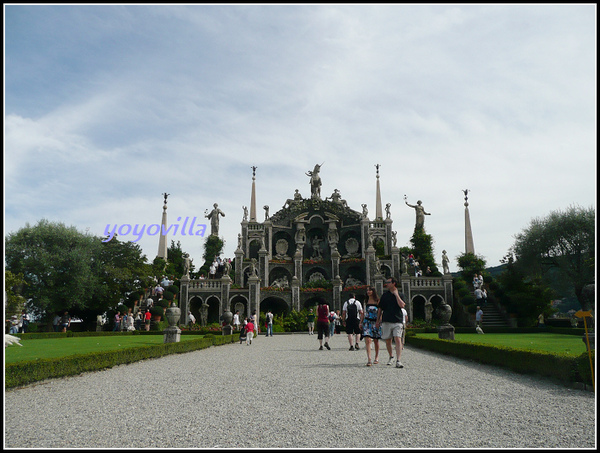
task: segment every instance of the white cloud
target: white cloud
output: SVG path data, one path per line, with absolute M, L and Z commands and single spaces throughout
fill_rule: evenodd
M 452 258 L 464 250 L 464 210 L 462 189 L 468 188 L 476 252 L 495 266 L 529 219 L 572 204 L 595 205 L 596 155 L 595 8 L 585 5 L 345 5 L 245 6 L 239 5 L 133 6 L 13 6 L 6 8 L 5 171 L 6 204 L 5 229 L 9 232 L 47 216 L 101 234 L 107 223 L 160 223 L 163 191 L 169 192 L 169 218 L 203 215 L 216 201 L 226 214 L 220 225 L 227 242 L 226 254 L 232 257 L 244 205 L 249 206 L 253 164 L 257 166 L 258 210 L 268 203 L 272 215 L 297 188 L 306 197 L 310 196 L 306 172 L 322 161 L 323 195 L 328 197 L 336 187 L 355 210 L 364 202 L 375 211 L 375 163 L 380 163 L 383 203 L 390 202 L 399 244 L 407 244 L 414 225 L 414 212 L 404 205 L 404 193 L 412 204 L 419 198 L 430 213 L 425 226 L 434 237 L 437 258 L 445 248 Z M 195 238 L 179 237 L 199 263 L 203 244 Z M 159 242 L 144 237 L 143 250 L 153 259 Z

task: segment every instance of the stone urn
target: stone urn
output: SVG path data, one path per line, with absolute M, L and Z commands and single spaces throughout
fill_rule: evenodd
M 444 303 L 438 307 L 438 312 L 440 320 L 440 325 L 448 325 L 452 314 L 452 308 L 447 304 Z
M 177 327 L 177 323 L 180 319 L 181 311 L 174 302 L 165 312 L 165 316 L 167 319 L 169 326 L 165 329 L 164 334 L 164 343 L 171 343 L 180 341 L 181 330 Z
M 222 317 L 223 321 L 222 332 L 223 335 L 231 335 L 233 331 L 233 327 L 231 325 L 232 319 L 233 321 L 233 316 L 232 312 L 227 309 L 223 314 Z
M 438 336 L 440 339 L 453 340 L 455 339 L 455 330 L 453 326 L 449 323 L 452 313 L 452 308 L 448 304 L 444 303 L 437 310 L 441 323 L 437 329 L 438 331 Z
M 180 308 L 177 307 L 175 303 L 174 303 L 166 310 L 165 315 L 167 319 L 169 327 L 176 326 L 177 326 L 177 323 L 180 319 L 181 312 Z

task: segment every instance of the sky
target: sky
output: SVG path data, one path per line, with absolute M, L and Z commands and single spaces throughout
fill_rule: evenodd
M 415 210 L 405 205 L 421 200 L 426 212 L 425 229 L 434 239 L 434 255 L 440 268 L 442 249 L 447 251 L 452 272 L 457 271 L 456 257 L 465 252 L 465 203 L 463 190 L 467 189 L 475 253 L 496 267 L 514 243 L 514 237 L 536 219 L 573 205 L 596 207 L 596 64 L 596 4 L 503 4 L 159 5 L 4 5 L 4 236 L 46 218 L 102 238 L 108 226 L 161 224 L 163 193 L 168 193 L 168 225 L 207 224 L 206 236 L 174 234 L 167 239 L 180 242 L 199 268 L 210 225 L 204 215 L 216 202 L 222 211 L 219 234 L 225 241 L 224 257 L 233 258 L 245 206 L 250 206 L 253 165 L 256 169 L 257 218 L 262 221 L 266 204 L 274 215 L 297 188 L 304 198 L 310 198 L 309 170 L 321 162 L 322 198 L 338 189 L 350 207 L 359 212 L 365 203 L 372 220 L 375 212 L 377 163 L 383 204 L 389 203 L 398 246 L 408 246 L 415 224 Z M 137 241 L 150 262 L 158 253 L 158 237 L 145 234 Z M 132 233 L 119 236 L 120 240 L 136 240 Z

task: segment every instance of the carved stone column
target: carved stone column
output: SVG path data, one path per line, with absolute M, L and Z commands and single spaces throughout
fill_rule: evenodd
M 291 284 L 292 304 L 292 309 L 298 311 L 300 311 L 300 285 L 301 287 L 300 281 L 295 275 L 294 277 L 293 275 Z
M 333 284 L 333 298 L 331 310 L 340 310 L 341 312 L 342 306 L 342 295 L 343 283 L 339 275 L 336 275 L 332 282 Z
M 180 311 L 181 309 L 180 318 L 180 325 L 189 325 L 189 295 L 189 286 L 190 280 L 189 276 L 183 276 L 180 280 Z

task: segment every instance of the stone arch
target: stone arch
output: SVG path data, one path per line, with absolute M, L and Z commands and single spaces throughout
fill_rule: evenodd
M 196 320 L 196 323 L 199 324 L 201 323 L 201 308 L 203 301 L 201 297 L 197 296 L 194 296 L 190 299 L 189 304 L 190 310 Z
M 359 231 L 349 230 L 342 233 L 340 240 L 338 243 L 338 250 L 342 257 L 353 257 L 358 258 L 362 255 L 361 239 Z
M 273 252 L 272 254 L 274 259 L 280 259 L 289 258 L 293 256 L 295 252 L 295 243 L 293 239 L 290 234 L 284 231 L 278 231 L 273 235 L 272 242 L 272 248 Z M 285 243 L 283 241 L 287 242 L 287 247 L 285 247 Z
M 250 241 L 250 242 L 248 246 L 248 258 L 252 259 L 253 258 L 257 259 L 258 261 L 259 255 L 258 253 L 261 247 L 261 243 L 259 239 L 255 238 Z
M 413 313 L 412 314 L 412 319 L 418 319 L 425 320 L 425 307 L 426 299 L 423 295 L 419 294 L 412 297 L 411 304 L 412 309 Z M 411 318 L 409 312 L 409 320 Z
M 292 275 L 286 268 L 282 267 L 274 267 L 270 272 L 269 277 L 269 281 L 267 286 L 274 286 L 275 282 L 279 279 L 286 278 L 289 285 L 291 286 L 292 279 Z
M 376 252 L 376 256 L 380 257 L 385 255 L 385 243 L 384 239 L 380 236 L 376 236 L 373 241 L 373 246 Z
M 318 272 L 318 273 L 322 274 L 324 278 L 327 282 L 331 280 L 330 273 L 324 267 L 320 266 L 315 266 L 317 267 L 312 267 L 306 271 L 303 281 L 306 283 L 310 281 L 311 276 L 312 276 Z
M 206 303 L 209 305 L 208 309 L 207 324 L 214 323 L 220 323 L 221 307 L 221 301 L 217 296 L 211 295 L 206 299 Z
M 285 315 L 291 311 L 290 307 L 284 299 L 274 296 L 270 296 L 261 301 L 260 306 L 260 312 L 265 313 L 270 310 L 274 315 Z
M 444 304 L 444 300 L 442 296 L 438 294 L 434 294 L 428 299 L 432 303 L 433 313 L 432 315 L 434 319 L 439 319 L 439 317 L 438 310 L 441 305 Z
M 239 310 L 240 321 L 249 316 L 248 309 L 248 299 L 244 295 L 238 294 L 231 297 L 230 301 L 230 305 L 232 313 L 234 313 Z
M 381 269 L 383 274 L 386 279 L 391 277 L 393 275 L 391 267 L 387 264 L 382 263 L 381 265 Z
M 356 280 L 360 281 L 362 285 L 366 284 L 366 278 L 365 271 L 364 267 L 354 265 L 347 268 L 343 273 L 341 277 L 344 286 L 356 286 L 347 284 L 347 280 L 352 279 L 348 283 L 352 283 L 352 280 Z
M 326 297 L 322 295 L 315 295 L 309 298 L 308 298 L 304 301 L 303 308 L 312 308 L 316 306 L 321 302 L 324 301 L 329 304 Z

